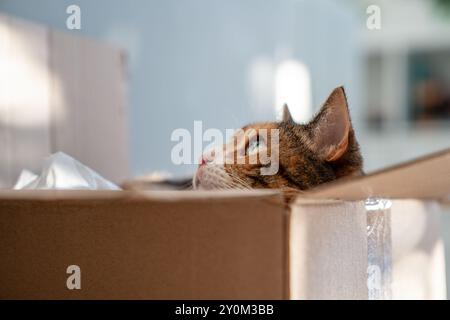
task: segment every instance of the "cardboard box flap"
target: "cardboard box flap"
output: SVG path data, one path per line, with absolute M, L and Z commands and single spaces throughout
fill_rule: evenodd
M 282 203 L 281 191 L 264 189 L 258 190 L 231 190 L 209 191 L 136 191 L 90 190 L 20 190 L 0 189 L 0 200 L 4 201 L 9 200 L 34 200 L 45 201 L 68 200 L 75 200 L 79 201 L 86 200 L 110 200 L 114 199 L 121 200 L 137 200 L 174 202 L 181 201 L 199 201 L 203 200 L 207 201 L 225 199 L 236 199 L 245 198 L 250 199 L 254 198 Z
M 434 199 L 446 199 L 450 193 L 450 148 L 443 151 L 419 158 L 415 160 L 391 167 L 368 175 L 346 179 L 318 187 L 302 195 L 302 197 L 322 199 L 360 200 L 370 197 L 403 198 Z
M 74 191 L 32 190 L 26 191 L 0 191 L 0 299 L 244 299 L 258 299 L 267 300 L 288 298 L 288 278 L 287 215 L 281 195 L 275 192 L 246 192 L 247 196 L 234 196 L 235 192 L 148 192 Z M 69 275 L 66 270 L 72 265 L 80 269 L 80 289 L 74 289 L 67 285 Z

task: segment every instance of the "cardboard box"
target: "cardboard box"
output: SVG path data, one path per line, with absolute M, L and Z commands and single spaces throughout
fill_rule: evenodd
M 22 169 L 26 168 L 36 172 L 40 170 L 39 165 L 47 155 L 60 151 L 69 154 L 114 182 L 119 183 L 130 176 L 128 141 L 126 90 L 126 59 L 123 51 L 100 42 L 78 36 L 73 33 L 56 31 L 45 26 L 0 14 L 0 187 L 9 188 L 13 186 Z
M 444 253 L 439 227 L 439 199 L 446 198 L 450 190 L 450 150 L 363 177 L 344 180 L 324 186 L 303 194 L 289 208 L 278 191 L 180 192 L 0 191 L 0 298 L 29 299 L 33 298 L 46 299 L 384 299 L 395 298 L 442 299 L 446 298 Z M 79 266 L 80 289 L 71 287 L 71 276 L 78 272 L 69 266 Z

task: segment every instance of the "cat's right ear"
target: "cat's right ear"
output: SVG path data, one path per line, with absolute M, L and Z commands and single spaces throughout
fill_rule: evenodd
M 351 129 L 351 125 L 347 102 L 345 92 L 343 87 L 338 87 L 332 92 L 313 121 L 307 125 L 308 130 L 310 134 L 312 144 L 311 147 L 320 157 L 326 161 L 333 162 L 339 160 L 347 152 L 349 145 L 349 136 Z
M 283 108 L 282 119 L 283 122 L 293 122 L 293 119 L 289 110 L 289 108 L 287 104 L 284 104 Z

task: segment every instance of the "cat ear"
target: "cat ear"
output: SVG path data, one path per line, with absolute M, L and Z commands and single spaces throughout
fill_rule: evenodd
M 293 122 L 293 119 L 290 112 L 287 104 L 284 104 L 283 108 L 282 119 L 283 122 Z
M 332 92 L 318 114 L 308 126 L 311 132 L 312 148 L 326 161 L 332 162 L 338 160 L 344 155 L 348 148 L 349 144 L 349 135 L 351 128 L 351 124 L 345 92 L 343 87 L 338 87 Z

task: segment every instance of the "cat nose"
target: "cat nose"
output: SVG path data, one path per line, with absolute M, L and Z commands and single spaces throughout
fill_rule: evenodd
M 213 151 L 208 151 L 210 152 L 205 152 L 201 157 L 199 162 L 199 166 L 201 166 L 212 162 L 214 159 L 215 152 Z

